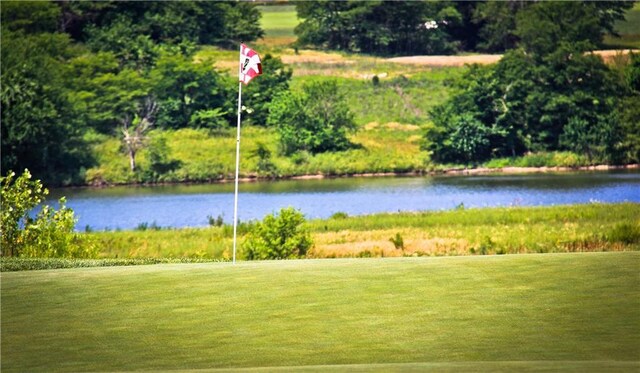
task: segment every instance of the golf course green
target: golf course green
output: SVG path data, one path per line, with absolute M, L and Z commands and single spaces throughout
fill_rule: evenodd
M 2 349 L 2 372 L 182 371 L 248 368 L 259 371 L 529 371 L 639 371 L 640 362 L 640 252 L 613 252 L 607 253 L 540 254 L 453 257 L 268 261 L 258 262 L 148 265 L 144 266 L 9 272 L 1 273 Z

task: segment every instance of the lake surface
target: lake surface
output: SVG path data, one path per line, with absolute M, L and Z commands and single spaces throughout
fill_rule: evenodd
M 309 218 L 326 218 L 337 212 L 344 212 L 350 215 L 359 215 L 383 212 L 442 210 L 452 209 L 462 204 L 467 208 L 520 205 L 527 206 L 630 201 L 640 203 L 640 171 L 625 171 L 621 172 L 595 172 L 513 175 L 452 176 L 353 178 L 240 183 L 239 218 L 243 221 L 259 219 L 284 207 L 292 206 L 299 209 Z M 81 231 L 88 226 L 95 230 L 133 229 L 141 223 L 156 224 L 162 227 L 195 227 L 208 225 L 208 216 L 216 217 L 221 215 L 226 223 L 233 223 L 233 183 L 223 184 L 147 186 L 143 187 L 75 188 L 53 190 L 50 196 L 51 202 L 64 195 L 79 220 L 76 226 Z

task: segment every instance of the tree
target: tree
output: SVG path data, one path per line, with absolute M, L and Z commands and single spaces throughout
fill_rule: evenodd
M 132 116 L 137 109 L 138 104 L 151 94 L 152 86 L 151 80 L 140 72 L 130 68 L 120 68 L 117 57 L 112 52 L 100 52 L 95 54 L 85 53 L 71 60 L 70 65 L 71 84 L 75 89 L 68 95 L 78 114 L 78 119 L 98 132 L 111 135 L 117 133 L 117 128 L 122 118 L 126 115 Z
M 351 145 L 347 137 L 348 133 L 356 129 L 353 117 L 335 81 L 313 81 L 303 87 L 301 94 L 295 94 L 289 91 L 282 93 L 272 102 L 268 119 L 268 125 L 276 128 L 280 136 L 280 144 L 282 152 L 287 155 L 300 151 L 307 151 L 314 153 L 345 150 Z
M 280 210 L 278 214 L 270 214 L 265 217 L 262 222 L 257 223 L 250 233 L 243 245 L 245 251 L 245 255 L 248 260 L 283 259 L 299 258 L 304 257 L 309 249 L 313 246 L 313 242 L 307 229 L 304 227 L 305 219 L 303 214 L 291 207 Z
M 518 49 L 510 51 L 493 67 L 473 68 L 458 83 L 457 92 L 443 105 L 434 109 L 431 114 L 436 126 L 428 132 L 426 145 L 435 160 L 460 161 L 468 162 L 471 155 L 481 160 L 491 156 L 517 156 L 529 151 L 570 150 L 584 154 L 591 160 L 614 161 L 626 146 L 624 133 L 629 133 L 624 110 L 617 110 L 622 99 L 631 93 L 599 56 L 586 52 L 593 49 L 602 39 L 603 33 L 612 31 L 613 23 L 630 5 L 617 3 L 538 2 L 526 6 L 516 14 L 516 34 L 520 40 Z
M 258 125 L 266 125 L 268 116 L 270 112 L 270 103 L 277 95 L 288 90 L 292 74 L 292 70 L 285 65 L 279 57 L 274 57 L 267 53 L 262 60 L 263 75 L 258 79 L 254 80 L 251 84 L 243 88 L 243 106 L 245 106 L 243 116 Z
M 479 26 L 477 48 L 480 50 L 493 53 L 500 52 L 516 48 L 519 39 L 516 33 L 516 17 L 521 10 L 534 3 L 520 0 L 502 1 L 491 0 L 486 2 L 478 3 L 473 16 L 473 22 Z
M 12 32 L 3 28 L 1 43 L 2 56 L 1 61 L 1 81 L 2 89 L 0 96 L 2 107 L 1 115 L 2 127 L 2 170 L 5 174 L 11 170 L 15 171 L 28 168 L 39 178 L 50 184 L 71 184 L 81 179 L 82 169 L 89 166 L 93 163 L 88 145 L 82 137 L 85 125 L 80 121 L 70 98 L 65 62 L 75 54 L 67 35 L 46 33 L 27 35 L 20 31 Z
M 30 172 L 26 170 L 18 178 L 12 170 L 4 177 L 0 178 L 2 207 L 1 232 L 1 240 L 2 256 L 31 257 L 62 257 L 85 258 L 95 257 L 97 253 L 97 247 L 88 239 L 74 232 L 75 220 L 73 211 L 65 206 L 65 201 L 64 197 L 59 200 L 59 209 L 55 210 L 49 206 L 43 206 L 35 217 L 31 217 L 30 213 L 43 201 L 48 192 L 39 180 L 32 181 Z
M 214 44 L 224 46 L 236 45 L 241 41 L 247 42 L 262 37 L 264 33 L 259 24 L 260 13 L 252 3 L 239 2 L 182 1 L 178 2 L 156 1 L 135 2 L 131 1 L 72 2 L 61 1 L 63 31 L 70 33 L 78 41 L 90 41 L 95 35 L 95 30 L 119 36 L 125 44 L 144 36 L 155 45 Z M 129 35 L 120 32 L 114 33 L 108 30 L 114 28 L 123 29 L 123 24 L 129 27 Z M 112 42 L 117 43 L 118 39 L 111 38 Z M 101 48 L 102 51 L 115 50 Z
M 158 105 L 152 98 L 148 97 L 143 104 L 138 104 L 138 109 L 134 117 L 128 114 L 125 115 L 121 122 L 122 124 L 121 130 L 123 135 L 123 141 L 130 160 L 130 171 L 136 172 L 136 163 L 135 158 L 138 151 L 146 145 L 147 137 L 147 133 L 155 123 L 155 116 L 158 109 Z
M 297 16 L 304 20 L 294 29 L 300 44 L 309 44 L 321 47 L 387 55 L 406 54 L 436 54 L 451 53 L 456 50 L 456 45 L 446 30 L 448 25 L 452 26 L 461 22 L 461 14 L 447 2 L 397 2 L 393 1 L 355 2 L 308 1 L 296 3 Z
M 234 115 L 233 95 L 229 78 L 222 75 L 213 67 L 212 61 L 205 61 L 194 63 L 191 58 L 176 54 L 164 54 L 158 59 L 156 67 L 150 72 L 150 79 L 154 82 L 153 93 L 158 100 L 159 108 L 157 118 L 157 125 L 163 128 L 205 127 L 216 128 L 220 126 L 222 118 L 228 123 L 233 121 Z M 207 118 L 216 122 L 209 125 Z
M 550 54 L 557 50 L 562 44 L 571 45 L 574 50 L 583 52 L 594 49 L 601 44 L 605 33 L 613 31 L 613 25 L 616 20 L 624 19 L 624 11 L 632 7 L 633 2 L 592 2 L 588 1 L 580 2 L 558 2 L 547 1 L 536 3 L 527 7 L 517 14 L 516 33 L 520 40 L 520 46 L 528 52 L 539 58 Z
M 21 31 L 26 34 L 49 33 L 55 33 L 58 29 L 58 21 L 61 15 L 60 9 L 52 2 L 35 2 L 13 1 L 4 1 L 2 4 L 2 9 L 0 13 L 0 20 L 3 27 L 10 31 Z

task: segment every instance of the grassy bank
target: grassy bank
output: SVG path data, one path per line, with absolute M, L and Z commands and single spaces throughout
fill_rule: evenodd
M 316 245 L 307 255 L 312 258 L 465 255 L 593 251 L 640 250 L 640 204 L 598 204 L 544 207 L 518 207 L 475 209 L 433 212 L 381 214 L 351 217 L 338 216 L 325 220 L 313 220 L 307 223 Z M 101 258 L 183 258 L 230 259 L 232 252 L 232 229 L 228 226 L 223 227 L 103 232 L 87 233 L 99 243 Z M 391 240 L 399 234 L 404 244 L 397 248 Z M 247 228 L 241 227 L 240 238 L 241 243 Z
M 565 371 L 631 371 L 639 369 L 640 323 L 639 253 L 619 253 L 522 255 L 479 257 L 263 262 L 171 265 L 2 273 L 2 372 L 178 370 L 241 367 L 281 367 L 281 371 L 310 365 L 312 371 L 390 370 L 435 370 L 506 371 L 513 369 Z

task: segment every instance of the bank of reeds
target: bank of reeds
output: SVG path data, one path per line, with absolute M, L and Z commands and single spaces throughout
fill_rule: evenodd
M 463 255 L 640 250 L 640 204 L 629 203 L 613 204 L 595 204 L 543 207 L 510 207 L 412 213 L 395 213 L 348 217 L 344 214 L 338 214 L 332 219 L 312 220 L 307 223 L 316 246 L 307 255 L 314 258 Z M 228 260 L 231 256 L 232 246 L 232 229 L 228 226 L 221 227 L 87 233 L 99 242 L 101 258 L 191 258 Z M 240 242 L 244 241 L 244 235 L 251 227 L 247 226 L 241 229 Z M 398 235 L 403 240 L 403 247 L 397 247 L 393 239 L 397 241 Z

